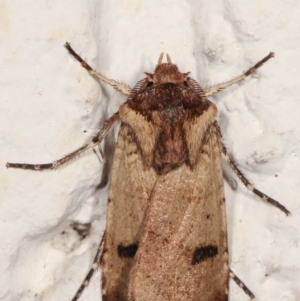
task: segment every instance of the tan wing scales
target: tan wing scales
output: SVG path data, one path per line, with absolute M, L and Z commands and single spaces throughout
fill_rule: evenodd
M 229 272 L 228 267 L 227 242 L 225 208 L 222 171 L 221 167 L 218 129 L 213 125 L 208 128 L 206 141 L 201 150 L 198 162 L 192 171 L 185 163 L 179 168 L 159 177 L 152 193 L 140 242 L 130 280 L 130 301 L 174 301 L 178 300 L 201 301 L 227 301 Z
M 122 123 L 115 151 L 112 169 L 112 175 L 109 194 L 106 231 L 104 249 L 101 261 L 102 267 L 102 288 L 103 300 L 114 301 L 122 301 L 128 300 L 128 285 L 129 273 L 132 265 L 133 259 L 139 240 L 140 235 L 139 231 L 152 188 L 156 180 L 157 176 L 153 169 L 146 171 L 143 170 L 140 152 L 138 150 L 133 132 L 129 126 Z

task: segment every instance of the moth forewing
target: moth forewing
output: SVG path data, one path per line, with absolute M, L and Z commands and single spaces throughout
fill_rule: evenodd
M 153 74 L 149 73 L 133 89 L 105 77 L 94 70 L 66 43 L 66 47 L 70 53 L 93 76 L 103 81 L 129 97 L 119 110 L 106 121 L 103 127 L 91 142 L 68 155 L 52 163 L 42 164 L 7 163 L 7 167 L 37 170 L 54 169 L 100 143 L 111 128 L 121 119 L 121 124 L 113 162 L 109 193 L 106 230 L 97 252 L 92 268 L 72 300 L 76 301 L 101 263 L 102 267 L 102 295 L 104 301 L 166 301 L 170 300 L 227 301 L 229 277 L 233 278 L 251 298 L 254 296 L 228 267 L 227 234 L 223 180 L 221 157 L 226 161 L 245 186 L 263 200 L 289 214 L 285 207 L 253 187 L 239 170 L 223 144 L 220 130 L 216 122 L 217 108 L 205 97 L 243 80 L 275 54 L 271 53 L 243 74 L 233 80 L 202 90 L 198 84 L 185 73 L 181 73 L 167 54 L 167 63 L 162 63 L 162 54 Z
M 200 150 L 198 163 L 191 169 L 188 165 L 184 164 L 166 174 L 159 177 L 153 189 L 147 211 L 139 245 L 130 279 L 130 297 L 135 300 L 226 300 L 228 292 L 228 279 L 229 275 L 228 264 L 226 221 L 222 171 L 220 160 L 219 136 L 214 125 L 210 125 L 207 130 L 207 141 Z
M 104 249 L 101 260 L 102 268 L 102 288 L 103 299 L 110 300 L 124 300 L 128 294 L 128 280 L 130 276 L 130 271 L 135 253 L 138 247 L 140 233 L 140 226 L 142 222 L 152 188 L 156 180 L 157 176 L 153 170 L 144 171 L 142 159 L 135 140 L 134 134 L 128 125 L 122 123 L 120 130 L 114 156 L 109 193 L 106 231 Z

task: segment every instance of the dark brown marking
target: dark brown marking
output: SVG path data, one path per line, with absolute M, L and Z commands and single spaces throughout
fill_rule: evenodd
M 216 246 L 209 245 L 204 247 L 198 248 L 196 248 L 193 255 L 192 264 L 193 265 L 197 264 L 209 258 L 214 257 L 218 254 L 218 247 Z
M 99 137 L 97 136 L 93 138 L 92 141 L 92 142 L 97 143 L 99 142 Z
M 132 244 L 127 246 L 119 245 L 117 250 L 118 252 L 119 257 L 124 258 L 130 258 L 134 257 L 138 248 L 138 245 L 136 244 Z
M 153 86 L 153 82 L 149 81 L 146 86 L 146 88 L 152 87 Z

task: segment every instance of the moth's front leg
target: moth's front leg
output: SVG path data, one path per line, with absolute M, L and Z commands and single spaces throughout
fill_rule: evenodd
M 98 133 L 92 140 L 91 142 L 87 144 L 73 152 L 58 160 L 52 163 L 38 164 L 16 163 L 9 163 L 9 161 L 6 165 L 7 168 L 12 168 L 27 169 L 39 171 L 47 169 L 55 169 L 75 158 L 87 150 L 94 147 L 100 143 L 107 134 L 109 131 L 116 123 L 119 119 L 119 113 L 117 112 L 107 120 L 102 128 Z
M 261 60 L 244 73 L 241 75 L 227 82 L 223 83 L 204 89 L 204 94 L 206 97 L 214 94 L 232 85 L 240 82 L 244 80 L 249 76 L 252 74 L 266 62 L 271 58 L 274 57 L 274 53 L 272 51 L 270 54 Z

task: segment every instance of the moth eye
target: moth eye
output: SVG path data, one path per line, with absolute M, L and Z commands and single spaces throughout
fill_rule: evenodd
M 188 85 L 187 81 L 183 81 L 185 82 L 183 83 L 185 87 L 188 87 Z
M 147 84 L 146 88 L 147 86 L 147 88 L 152 86 L 153 84 L 152 80 L 151 82 L 150 80 Z

